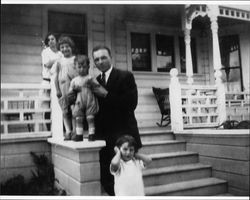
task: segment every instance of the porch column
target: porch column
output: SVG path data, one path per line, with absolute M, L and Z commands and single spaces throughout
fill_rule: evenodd
M 209 11 L 208 15 L 210 19 L 211 23 L 212 37 L 213 47 L 213 65 L 215 72 L 216 83 L 221 81 L 221 76 L 220 69 L 222 68 L 221 63 L 220 50 L 219 45 L 218 32 L 218 28 L 217 17 L 219 13 L 219 9 L 218 6 L 214 5 L 210 5 L 209 7 Z
M 222 82 L 222 74 L 221 69 L 222 67 L 221 62 L 220 51 L 218 35 L 218 27 L 217 18 L 219 14 L 219 7 L 216 5 L 208 5 L 209 10 L 208 11 L 208 15 L 210 19 L 211 23 L 212 36 L 213 48 L 213 65 L 215 72 L 214 71 L 216 85 L 217 87 L 217 99 L 219 118 L 219 123 L 223 123 L 226 119 L 226 115 L 225 96 L 225 90 L 224 86 Z
M 190 84 L 194 83 L 193 82 L 193 67 L 192 62 L 191 47 L 190 42 L 191 44 L 191 35 L 190 37 L 191 29 L 191 23 L 190 26 L 189 24 L 187 28 L 186 26 L 184 33 L 185 31 L 185 48 L 186 64 L 186 73 L 188 80 L 187 78 L 187 83 Z

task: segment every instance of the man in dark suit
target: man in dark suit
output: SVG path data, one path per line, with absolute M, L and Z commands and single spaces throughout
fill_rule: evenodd
M 101 74 L 97 77 L 97 81 L 101 84 L 101 87 L 94 87 L 92 92 L 97 96 L 99 104 L 99 111 L 95 118 L 96 132 L 96 138 L 106 140 L 106 147 L 101 150 L 100 154 L 101 176 L 101 182 L 106 192 L 110 195 L 114 195 L 114 179 L 109 170 L 109 166 L 114 154 L 114 148 L 116 140 L 121 136 L 125 134 L 132 135 L 135 139 L 139 148 L 142 146 L 140 137 L 134 112 L 138 102 L 138 95 L 137 88 L 133 74 L 128 71 L 124 71 L 114 68 L 111 63 L 111 54 L 110 49 L 105 46 L 98 46 L 93 49 L 93 59 L 96 67 L 100 70 Z

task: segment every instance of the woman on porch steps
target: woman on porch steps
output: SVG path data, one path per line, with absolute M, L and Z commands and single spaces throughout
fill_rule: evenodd
M 42 47 L 43 49 L 41 53 L 42 61 L 42 85 L 50 85 L 51 78 L 52 72 L 54 69 L 53 65 L 54 67 L 55 62 L 63 56 L 61 52 L 58 50 L 57 45 L 57 39 L 55 34 L 53 33 L 48 33 L 46 36 L 44 41 L 42 45 L 44 45 Z M 41 103 L 41 107 L 45 108 L 49 108 L 49 102 L 44 101 L 44 102 Z M 46 120 L 50 119 L 50 113 L 45 111 L 44 118 Z M 44 90 L 44 95 L 49 96 L 50 96 L 50 91 L 48 90 Z M 50 130 L 50 124 L 47 124 L 43 126 L 45 129 Z
M 59 48 L 63 55 L 64 56 L 60 59 L 59 59 L 56 65 L 55 81 L 56 93 L 58 98 L 59 104 L 62 110 L 63 116 L 63 121 L 65 128 L 66 132 L 65 135 L 64 140 L 71 140 L 72 134 L 75 130 L 75 122 L 73 121 L 71 108 L 69 103 L 67 99 L 67 95 L 69 90 L 71 80 L 75 77 L 77 76 L 77 72 L 76 67 L 74 63 L 75 57 L 73 54 L 75 47 L 75 45 L 73 41 L 70 37 L 66 36 L 61 36 L 59 39 L 58 44 Z
M 54 33 L 48 33 L 46 36 L 43 46 L 43 49 L 41 54 L 42 60 L 42 72 L 43 84 L 49 84 L 50 80 L 52 67 L 56 61 L 62 57 L 63 56 L 61 52 L 57 49 L 57 39 Z

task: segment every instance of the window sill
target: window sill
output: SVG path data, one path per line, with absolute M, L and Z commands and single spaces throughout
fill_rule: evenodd
M 170 77 L 170 73 L 168 72 L 154 72 L 138 71 L 132 71 L 132 73 L 136 76 L 140 77 L 141 76 L 151 76 L 164 77 L 165 79 L 166 75 L 168 77 Z M 199 78 L 205 76 L 205 74 L 194 74 L 193 77 L 195 78 Z M 186 77 L 186 73 L 179 73 L 178 76 L 184 78 Z

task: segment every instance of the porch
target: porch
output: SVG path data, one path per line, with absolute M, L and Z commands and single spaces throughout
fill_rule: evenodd
M 175 195 L 179 196 L 194 195 L 209 196 L 229 193 L 233 195 L 242 196 L 249 196 L 249 141 L 249 130 L 215 130 L 214 128 L 227 119 L 242 121 L 249 119 L 249 59 L 248 53 L 249 11 L 220 7 L 216 11 L 215 16 L 211 15 L 213 26 L 208 28 L 208 15 L 203 18 L 204 11 L 201 5 L 198 10 L 192 10 L 190 17 L 193 28 L 191 32 L 190 21 L 181 20 L 181 16 L 184 6 L 155 6 L 150 12 L 159 11 L 152 17 L 144 10 L 149 10 L 149 6 L 142 7 L 126 6 L 72 6 L 45 5 L 41 8 L 34 5 L 32 9 L 28 7 L 16 7 L 17 17 L 21 16 L 18 21 L 15 17 L 6 17 L 4 23 L 5 27 L 2 41 L 3 45 L 1 67 L 2 71 L 1 98 L 1 181 L 4 181 L 16 174 L 23 174 L 28 180 L 34 166 L 28 152 L 33 151 L 39 154 L 45 153 L 54 163 L 56 176 L 59 181 L 58 186 L 64 188 L 68 195 L 101 195 L 98 151 L 106 144 L 102 141 L 97 141 L 93 143 L 84 142 L 80 144 L 62 141 L 63 135 L 62 116 L 54 94 L 53 87 L 46 87 L 36 83 L 40 82 L 40 50 L 39 43 L 44 33 L 49 30 L 47 21 L 49 11 L 58 12 L 83 13 L 87 15 L 88 37 L 87 47 L 90 56 L 91 48 L 96 44 L 105 44 L 112 47 L 115 67 L 132 71 L 135 76 L 139 95 L 136 116 L 144 146 L 142 150 L 153 157 L 153 163 L 144 173 L 144 178 L 147 195 Z M 240 37 L 241 51 L 247 53 L 241 55 L 243 76 L 243 81 L 237 79 L 236 87 L 241 90 L 226 91 L 221 81 L 223 69 L 221 65 L 216 24 L 222 27 L 220 34 L 224 35 L 241 33 Z M 131 46 L 131 39 L 133 31 L 148 35 L 152 59 L 147 71 L 140 71 L 133 62 L 132 56 L 136 48 Z M 155 125 L 160 121 L 160 112 L 152 91 L 153 86 L 170 88 L 170 100 L 172 125 L 165 128 L 160 128 Z M 156 38 L 160 34 L 173 36 L 174 45 L 169 55 L 157 51 Z M 197 71 L 194 70 L 190 42 L 193 35 L 197 38 Z M 171 65 L 158 65 L 162 57 L 168 57 L 167 62 Z M 11 16 L 13 11 L 10 6 L 11 11 L 5 10 L 5 16 Z M 45 90 L 50 90 L 51 96 L 46 96 Z M 45 116 L 51 112 L 50 120 Z M 178 47 L 181 42 L 185 43 L 183 47 Z M 172 67 L 178 69 L 169 73 Z M 144 52 L 144 46 L 142 51 L 139 47 L 140 54 Z M 20 84 L 22 81 L 30 84 Z M 219 17 L 218 24 L 215 17 Z M 239 81 L 243 84 L 238 87 Z M 137 18 L 139 12 L 141 19 Z M 172 62 L 168 61 L 170 55 Z
M 177 117 L 169 127 L 160 128 L 155 124 L 151 126 L 139 123 L 142 119 L 138 118 L 141 138 L 143 142 L 143 152 L 152 155 L 153 163 L 144 173 L 145 188 L 147 195 L 207 195 L 215 195 L 228 193 L 243 196 L 248 195 L 249 191 L 246 185 L 249 179 L 249 130 L 231 130 L 217 129 L 210 127 L 219 125 L 218 101 L 210 101 L 210 99 L 217 99 L 217 88 L 213 86 L 192 86 L 190 94 L 183 93 L 179 100 L 183 99 L 180 109 L 186 109 L 186 112 L 181 112 L 181 122 L 183 130 L 176 128 L 178 124 Z M 31 175 L 30 170 L 34 168 L 29 153 L 30 151 L 47 155 L 54 163 L 56 177 L 59 181 L 58 186 L 66 190 L 68 195 L 86 195 L 97 196 L 101 195 L 99 167 L 99 151 L 106 143 L 102 141 L 96 141 L 92 143 L 85 141 L 81 143 L 69 142 L 63 142 L 62 116 L 53 91 L 53 87 L 46 87 L 39 84 L 27 85 L 17 84 L 1 84 L 2 95 L 1 102 L 2 108 L 1 115 L 1 181 L 3 182 L 14 175 L 23 174 L 28 180 Z M 246 120 L 249 112 L 249 94 L 240 92 L 228 95 L 234 99 L 226 99 L 227 118 Z M 178 111 L 176 104 L 172 103 L 175 107 L 170 114 L 173 120 Z M 45 112 L 51 112 L 51 119 L 45 119 Z M 174 98 L 176 103 L 178 93 L 175 87 L 175 93 L 170 99 Z M 46 90 L 52 89 L 50 98 L 46 97 Z M 135 113 L 140 116 L 140 103 Z M 173 190 L 172 187 L 183 187 L 183 190 Z M 139 99 L 145 98 L 139 90 Z M 186 100 L 190 98 L 199 100 L 194 102 Z M 160 117 L 159 107 L 157 108 L 158 119 Z M 172 181 L 164 183 L 165 178 Z M 184 85 L 182 88 L 185 92 L 187 89 Z M 51 124 L 50 130 L 46 124 Z M 201 111 L 206 108 L 206 113 Z M 192 185 L 192 188 L 184 185 Z M 151 91 L 152 99 L 154 93 Z M 43 102 L 50 102 L 49 105 Z M 198 187 L 202 183 L 202 188 Z M 174 178 L 179 176 L 181 179 Z M 241 98 L 233 98 L 236 96 Z

